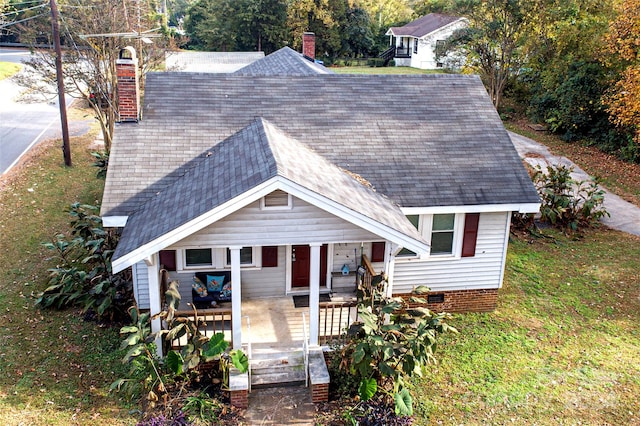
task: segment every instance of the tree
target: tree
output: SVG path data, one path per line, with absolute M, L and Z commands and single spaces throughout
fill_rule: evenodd
M 526 95 L 530 97 L 521 101 L 529 104 L 528 113 L 533 120 L 548 123 L 552 131 L 560 133 L 564 139 L 568 141 L 586 137 L 593 141 L 610 140 L 615 139 L 606 111 L 600 99 L 608 84 L 609 69 L 599 60 L 598 54 L 612 9 L 610 1 L 594 0 L 567 1 L 551 0 L 541 0 L 533 11 L 537 19 L 532 25 L 526 48 L 528 60 L 525 73 L 519 80 L 526 83 Z
M 286 3 L 282 0 L 200 0 L 192 5 L 189 9 L 185 23 L 185 29 L 190 36 L 192 46 L 206 50 L 231 51 L 263 51 L 268 54 L 283 46 L 287 41 L 286 12 Z
M 268 54 L 282 47 L 288 38 L 286 25 L 287 7 L 283 0 L 241 0 L 236 2 L 236 10 L 237 26 L 234 28 L 237 32 L 238 47 L 242 50 L 252 50 L 263 51 Z
M 618 16 L 611 23 L 605 39 L 608 50 L 619 59 L 623 68 L 620 78 L 606 95 L 603 100 L 608 104 L 612 122 L 618 126 L 631 129 L 636 143 L 640 144 L 640 0 L 624 0 L 617 7 Z
M 457 3 L 457 7 L 469 20 L 469 26 L 456 32 L 448 41 L 448 50 L 462 49 L 466 56 L 466 66 L 480 75 L 491 97 L 495 108 L 499 107 L 507 83 L 519 74 L 526 59 L 524 48 L 527 38 L 528 26 L 532 18 L 529 14 L 530 2 L 522 0 L 462 0 Z
M 115 63 L 122 48 L 129 44 L 134 44 L 138 54 L 142 83 L 144 74 L 164 59 L 164 47 L 167 43 L 167 39 L 155 38 L 152 44 L 143 43 L 138 39 L 126 39 L 123 34 L 140 33 L 158 25 L 159 19 L 149 3 L 135 2 L 131 0 L 92 0 L 82 7 L 71 7 L 66 4 L 60 4 L 61 14 L 61 30 L 65 38 L 66 49 L 63 55 L 63 63 L 65 82 L 65 91 L 72 96 L 85 99 L 92 109 L 101 127 L 106 151 L 110 150 L 114 127 L 117 117 L 117 100 L 116 96 L 117 80 L 115 70 Z M 54 94 L 56 78 L 54 65 L 55 57 L 49 50 L 39 50 L 33 59 L 25 63 L 31 72 L 24 74 L 19 83 L 25 86 Z M 100 10 L 100 14 L 96 14 L 94 10 Z

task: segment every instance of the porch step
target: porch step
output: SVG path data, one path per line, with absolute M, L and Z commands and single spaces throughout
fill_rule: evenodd
M 251 362 L 251 386 L 279 385 L 305 382 L 306 376 L 303 353 L 299 350 L 287 352 L 254 353 Z

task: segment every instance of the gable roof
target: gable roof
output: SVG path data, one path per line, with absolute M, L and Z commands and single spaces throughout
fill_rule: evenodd
M 266 120 L 258 118 L 239 131 L 181 167 L 181 176 L 151 198 L 137 211 L 130 216 L 113 257 L 113 271 L 118 271 L 183 238 L 185 229 L 191 234 L 212 223 L 217 209 L 234 200 L 235 210 L 278 188 L 303 198 L 308 190 L 320 205 L 328 204 L 336 214 L 346 220 L 355 220 L 371 231 L 403 243 L 419 251 L 425 251 L 428 245 L 397 205 L 331 163 L 308 147 L 285 134 Z M 254 190 L 261 185 L 265 187 L 263 192 Z M 172 214 L 157 214 L 168 211 Z M 227 207 L 225 214 L 231 213 Z M 244 197 L 244 202 L 237 201 Z
M 434 13 L 432 13 L 421 17 L 401 27 L 392 27 L 387 31 L 386 35 L 392 35 L 397 37 L 406 36 L 421 38 L 439 29 L 464 18 Z
M 257 117 L 263 117 L 337 166 L 362 176 L 383 194 L 402 207 L 463 206 L 539 203 L 537 194 L 478 76 L 452 75 L 336 75 L 269 77 L 252 77 L 249 85 L 246 77 L 219 74 L 177 73 L 151 73 L 147 75 L 143 121 L 118 125 L 113 143 L 102 205 L 102 216 L 128 216 L 135 212 L 156 194 L 173 184 L 183 173 L 183 165 L 251 123 Z
M 333 74 L 333 72 L 322 65 L 317 63 L 313 60 L 308 58 L 288 47 L 284 47 L 234 72 L 235 75 L 254 76 L 298 76 L 324 74 Z

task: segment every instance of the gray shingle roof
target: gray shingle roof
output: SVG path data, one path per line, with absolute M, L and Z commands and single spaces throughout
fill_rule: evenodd
M 433 13 L 421 17 L 401 27 L 391 27 L 387 34 L 392 34 L 395 36 L 411 36 L 420 38 L 433 32 L 447 25 L 462 18 L 458 17 L 434 13 Z
M 150 199 L 130 217 L 114 255 L 116 259 L 198 217 L 270 179 L 279 176 L 323 196 L 373 220 L 419 240 L 423 239 L 397 206 L 381 194 L 360 183 L 356 179 L 298 141 L 289 137 L 273 125 L 259 118 L 247 126 L 180 168 L 180 176 Z M 158 214 L 158 212 L 171 212 L 171 214 Z
M 173 51 L 165 53 L 165 62 L 167 70 L 173 71 L 192 72 L 223 73 L 228 73 L 236 71 L 244 67 L 257 60 L 264 58 L 264 52 L 207 52 L 185 51 Z
M 216 74 L 179 73 L 152 73 L 147 76 L 143 117 L 142 122 L 122 124 L 117 127 L 112 148 L 102 207 L 103 216 L 131 215 L 155 194 L 174 182 L 183 173 L 182 166 L 206 150 L 248 126 L 257 117 L 262 117 L 338 166 L 358 174 L 373 184 L 375 189 L 403 207 L 529 203 L 538 203 L 537 194 L 479 78 L 475 76 L 451 75 L 334 75 L 274 77 L 247 77 Z
M 324 66 L 304 57 L 302 54 L 288 47 L 284 47 L 234 72 L 235 75 L 254 76 L 299 76 L 323 74 L 332 74 L 333 72 Z

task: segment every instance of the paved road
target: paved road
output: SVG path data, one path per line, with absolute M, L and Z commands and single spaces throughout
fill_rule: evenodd
M 20 94 L 23 89 L 15 84 L 9 79 L 0 80 L 0 175 L 5 173 L 18 162 L 21 157 L 36 144 L 45 139 L 61 137 L 61 128 L 59 110 L 57 100 L 50 102 L 43 100 L 38 102 L 26 103 L 20 101 Z M 0 49 L 0 61 L 20 63 L 30 55 L 28 51 L 23 49 Z M 76 134 L 86 130 L 86 124 L 83 129 L 76 129 Z M 67 97 L 67 106 L 71 104 L 72 98 Z
M 508 132 L 519 155 L 526 161 L 533 166 L 539 165 L 544 168 L 548 165 L 563 165 L 567 167 L 574 167 L 573 178 L 577 180 L 582 181 L 590 179 L 587 173 L 581 169 L 568 159 L 564 157 L 555 156 L 550 153 L 547 147 L 533 140 L 512 132 Z M 640 236 L 640 208 L 626 201 L 602 187 L 606 191 L 604 205 L 611 217 L 605 217 L 600 221 L 611 228 Z

